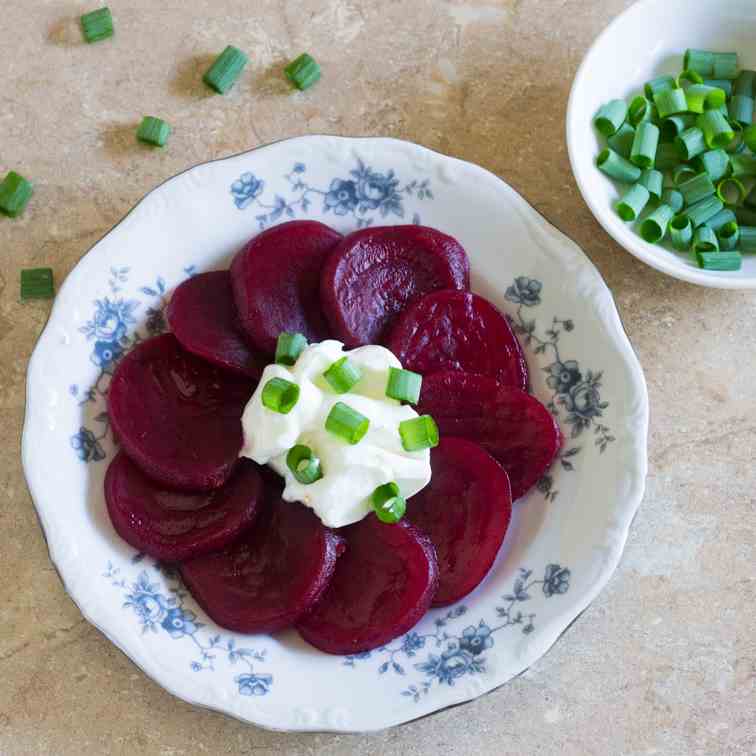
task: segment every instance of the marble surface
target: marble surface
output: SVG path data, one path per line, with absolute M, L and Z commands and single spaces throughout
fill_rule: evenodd
M 117 38 L 94 46 L 82 45 L 75 17 L 92 6 L 71 0 L 38 0 L 33 3 L 3 3 L 0 49 L 0 174 L 13 167 L 35 181 L 36 195 L 22 219 L 0 218 L 0 565 L 0 753 L 7 754 L 382 754 L 719 754 L 756 754 L 756 391 L 756 294 L 706 290 L 664 278 L 617 247 L 592 218 L 573 183 L 563 139 L 563 118 L 572 75 L 591 40 L 631 0 L 257 0 L 113 1 Z M 621 565 L 610 585 L 545 658 L 515 681 L 472 703 L 372 736 L 294 735 L 265 732 L 177 701 L 149 680 L 78 614 L 52 568 L 23 477 L 19 455 L 26 363 L 49 311 L 49 304 L 18 302 L 19 269 L 50 264 L 59 282 L 97 239 L 156 184 L 187 166 L 291 135 L 321 133 L 399 136 L 480 164 L 503 177 L 587 252 L 613 289 L 626 326 L 647 374 L 652 409 L 649 486 Z M 250 51 L 253 62 L 230 96 L 213 96 L 200 81 L 207 61 L 229 42 Z M 292 94 L 279 75 L 283 61 L 307 49 L 323 64 L 323 81 L 307 94 Z M 134 143 L 134 130 L 143 114 L 160 115 L 175 127 L 168 149 L 157 152 Z

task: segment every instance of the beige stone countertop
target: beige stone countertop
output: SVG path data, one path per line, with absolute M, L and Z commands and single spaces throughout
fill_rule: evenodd
M 34 181 L 37 190 L 26 213 L 17 221 L 0 217 L 0 397 L 2 452 L 0 514 L 0 754 L 503 754 L 614 755 L 756 754 L 756 294 L 708 290 L 674 281 L 641 264 L 611 241 L 582 202 L 571 174 L 563 135 L 566 101 L 575 70 L 591 41 L 629 0 L 112 0 L 117 38 L 90 47 L 82 43 L 76 17 L 93 6 L 77 0 L 4 0 L 0 9 L 0 174 L 13 167 Z M 647 377 L 651 400 L 650 469 L 647 491 L 620 567 L 606 589 L 545 657 L 519 678 L 477 701 L 374 735 L 275 734 L 185 704 L 163 691 L 81 617 L 53 570 L 22 472 L 19 443 L 24 412 L 26 364 L 49 312 L 49 302 L 19 303 L 19 270 L 51 264 L 58 284 L 93 244 L 156 184 L 189 166 L 286 137 L 307 133 L 396 136 L 480 164 L 505 179 L 554 224 L 580 244 L 610 285 Z M 212 96 L 200 81 L 208 60 L 230 42 L 250 52 L 252 61 L 239 85 L 226 97 Z M 322 63 L 323 80 L 309 92 L 293 97 L 281 78 L 281 64 L 306 49 Z M 158 114 L 175 127 L 168 148 L 157 152 L 135 143 L 134 130 L 143 114 Z

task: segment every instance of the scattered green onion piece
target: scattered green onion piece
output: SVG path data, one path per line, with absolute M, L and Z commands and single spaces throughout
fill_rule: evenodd
M 345 403 L 338 402 L 333 405 L 325 422 L 326 430 L 350 444 L 355 445 L 365 436 L 369 427 L 369 419 Z
M 684 59 L 684 69 L 695 71 L 704 77 L 713 77 L 714 73 L 714 53 L 707 51 L 692 49 L 688 49 L 685 54 Z
M 399 427 L 399 432 L 404 450 L 409 452 L 432 448 L 438 445 L 439 441 L 439 433 L 437 425 L 430 415 L 422 415 L 422 416 L 400 422 Z
M 92 43 L 106 39 L 114 35 L 114 30 L 113 21 L 110 9 L 108 7 L 104 7 L 80 16 L 81 27 L 84 38 L 87 43 Z
M 298 402 L 300 391 L 299 385 L 282 378 L 276 377 L 269 380 L 263 388 L 261 399 L 264 407 L 280 414 L 288 414 Z
M 623 221 L 627 222 L 631 222 L 635 221 L 647 204 L 650 198 L 650 194 L 647 188 L 639 183 L 631 187 L 619 201 L 616 205 L 616 211 Z
M 636 129 L 631 155 L 631 162 L 642 169 L 647 169 L 653 167 L 659 142 L 660 132 L 659 128 L 655 125 L 649 122 L 641 122 Z
M 751 97 L 755 97 L 756 93 L 754 89 L 754 82 L 756 82 L 756 71 L 748 70 L 742 70 L 739 75 L 734 84 L 733 94 Z
M 677 190 L 669 188 L 664 191 L 661 200 L 662 203 L 668 205 L 675 213 L 679 213 L 684 208 L 684 196 Z
M 696 167 L 702 172 L 706 173 L 714 183 L 725 177 L 730 172 L 730 157 L 724 150 L 718 149 L 705 152 L 697 157 L 695 161 Z
M 662 91 L 674 89 L 676 86 L 675 78 L 668 75 L 664 75 L 653 79 L 646 83 L 644 87 L 645 96 L 649 100 L 653 100 L 656 94 Z
M 680 159 L 677 147 L 671 143 L 661 143 L 657 150 L 655 164 L 655 168 L 661 171 L 673 169 L 680 161 Z
M 704 85 L 693 85 L 685 91 L 687 106 L 687 110 L 693 113 L 700 114 L 704 113 L 708 109 L 718 108 L 726 103 L 727 96 L 724 90 Z
M 685 214 L 689 217 L 694 228 L 698 228 L 712 218 L 723 209 L 724 205 L 716 196 L 710 196 L 685 209 Z
M 690 206 L 704 198 L 715 194 L 716 190 L 713 183 L 707 174 L 700 174 L 678 186 L 684 197 L 686 205 Z
M 654 99 L 660 118 L 664 119 L 670 116 L 686 112 L 688 108 L 686 95 L 686 91 L 680 88 L 673 89 L 664 89 L 654 94 Z
M 748 194 L 745 199 L 745 204 L 751 208 L 756 208 L 756 185 L 754 185 L 751 190 Z
M 735 208 L 736 217 L 741 227 L 741 240 L 743 237 L 743 231 L 744 227 L 756 227 L 756 210 L 744 207 Z
M 662 122 L 661 131 L 661 136 L 663 140 L 671 141 L 688 129 L 693 128 L 696 124 L 696 115 L 685 114 L 687 115 L 681 115 L 671 116 L 667 118 Z
M 341 394 L 349 392 L 360 380 L 362 376 L 360 369 L 345 356 L 334 362 L 323 374 L 325 379 L 337 394 Z
M 743 132 L 743 140 L 747 148 L 752 152 L 756 153 L 756 125 L 751 125 L 746 128 Z
M 616 99 L 602 106 L 598 112 L 594 120 L 594 124 L 598 131 L 606 137 L 610 137 L 616 133 L 625 122 L 628 114 L 628 106 L 624 100 Z
M 285 67 L 284 71 L 286 76 L 295 87 L 300 90 L 306 90 L 317 82 L 321 76 L 320 66 L 316 62 L 309 54 L 303 53 Z
M 653 244 L 661 242 L 665 237 L 669 223 L 675 214 L 672 208 L 663 204 L 657 207 L 654 212 L 643 221 L 640 227 L 640 233 L 643 239 L 647 242 Z
M 281 332 L 278 337 L 276 346 L 275 357 L 275 363 L 288 366 L 293 366 L 296 362 L 301 354 L 308 344 L 306 337 L 300 333 Z
M 608 146 L 624 158 L 629 159 L 631 154 L 635 133 L 635 129 L 627 123 L 624 123 L 616 133 L 607 140 Z
M 385 392 L 387 397 L 400 401 L 407 402 L 414 405 L 418 403 L 422 385 L 422 376 L 416 372 L 390 367 L 389 371 L 387 385 Z
M 741 204 L 745 199 L 747 193 L 744 184 L 737 178 L 731 177 L 721 180 L 717 187 L 717 195 L 721 201 L 727 205 L 736 205 Z
M 728 100 L 733 94 L 733 83 L 731 80 L 723 79 L 708 79 L 703 81 L 703 84 L 709 87 L 720 89 L 724 91 Z
M 691 127 L 675 138 L 674 143 L 682 160 L 690 160 L 706 151 L 707 147 L 703 131 L 696 127 Z
M 676 79 L 676 87 L 682 87 L 682 82 L 685 81 L 695 84 L 700 84 L 704 83 L 704 79 L 696 70 L 686 69 L 679 74 Z
M 394 481 L 377 487 L 371 496 L 371 502 L 374 511 L 379 520 L 386 524 L 395 524 L 401 520 L 406 511 L 406 500 L 400 495 L 400 491 L 398 486 Z
M 718 233 L 720 248 L 723 251 L 732 251 L 738 249 L 740 238 L 740 229 L 739 224 L 735 221 L 731 221 L 723 226 Z
M 611 149 L 607 148 L 600 153 L 597 159 L 597 165 L 603 172 L 612 178 L 629 183 L 637 182 L 640 177 L 641 173 L 640 169 Z
M 36 269 L 25 269 L 21 271 L 20 280 L 20 295 L 21 301 L 27 301 L 33 299 L 52 299 L 54 296 L 54 289 L 53 272 L 51 268 L 38 268 Z
M 229 45 L 224 50 L 216 59 L 212 65 L 203 76 L 203 81 L 211 88 L 220 94 L 224 94 L 231 88 L 246 66 L 249 60 L 247 55 L 236 47 Z
M 674 184 L 678 186 L 695 177 L 697 174 L 696 170 L 690 165 L 686 163 L 682 163 L 675 167 L 672 173 L 672 179 Z
M 739 74 L 738 61 L 738 53 L 714 53 L 714 68 L 713 79 L 723 79 L 736 80 Z
M 700 116 L 698 124 L 701 129 L 704 133 L 707 145 L 712 149 L 728 146 L 735 137 L 735 133 L 731 125 L 721 112 L 714 110 L 708 110 Z
M 696 253 L 696 259 L 699 267 L 706 270 L 727 272 L 740 270 L 742 266 L 742 257 L 740 253 L 736 251 L 721 251 L 717 252 L 700 252 Z
M 646 97 L 639 95 L 632 100 L 628 108 L 627 120 L 633 127 L 637 126 L 640 122 L 648 120 L 653 121 L 653 103 L 649 101 Z
M 730 144 L 725 147 L 725 151 L 729 154 L 739 154 L 745 151 L 746 147 L 743 137 L 744 133 L 744 128 L 739 122 L 730 120 L 728 119 L 734 133 L 734 137 Z
M 736 217 L 734 212 L 729 208 L 724 208 L 704 224 L 717 233 L 725 226 L 729 223 L 736 222 Z
M 171 132 L 171 126 L 161 119 L 150 116 L 145 116 L 139 125 L 136 136 L 139 141 L 156 146 L 162 147 L 166 144 Z
M 719 252 L 719 243 L 715 232 L 709 226 L 702 225 L 694 232 L 692 248 L 694 253 Z
M 740 225 L 740 247 L 743 252 L 756 252 L 756 226 L 752 226 Z
M 687 251 L 690 247 L 693 236 L 693 227 L 689 218 L 685 215 L 676 215 L 669 224 L 669 230 L 671 242 L 674 248 L 679 251 Z
M 14 171 L 9 171 L 0 185 L 0 212 L 12 217 L 17 217 L 24 211 L 33 193 L 33 188 L 30 182 L 22 176 Z
M 305 445 L 300 444 L 291 448 L 287 454 L 286 461 L 288 467 L 298 482 L 307 485 L 311 484 L 323 477 L 320 460 L 314 454 L 311 448 Z
M 730 155 L 730 161 L 732 169 L 732 174 L 735 178 L 746 176 L 756 176 L 756 156 L 750 155 Z
M 743 95 L 734 95 L 731 100 L 728 108 L 729 118 L 745 126 L 749 125 L 753 123 L 754 105 L 754 98 Z
M 658 201 L 662 198 L 664 178 L 663 175 L 660 171 L 653 169 L 648 169 L 643 171 L 638 182 L 648 190 L 651 197 Z

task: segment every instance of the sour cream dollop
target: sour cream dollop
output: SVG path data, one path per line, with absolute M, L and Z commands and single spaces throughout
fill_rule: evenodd
M 400 422 L 419 416 L 412 408 L 385 395 L 390 367 L 401 368 L 399 360 L 387 348 L 371 345 L 345 351 L 342 343 L 332 339 L 307 346 L 292 367 L 275 364 L 266 366 L 258 387 L 246 407 L 242 419 L 244 442 L 240 455 L 270 466 L 286 480 L 283 498 L 287 501 L 299 501 L 313 509 L 325 526 L 342 527 L 361 520 L 372 510 L 370 498 L 377 486 L 394 481 L 405 498 L 409 498 L 428 484 L 431 478 L 430 450 L 408 452 L 403 449 L 398 429 Z M 351 445 L 325 429 L 326 419 L 333 405 L 341 401 L 370 419 L 369 431 L 357 444 Z M 288 414 L 280 414 L 262 405 L 262 389 L 275 376 L 299 384 L 300 399 Z M 296 444 L 308 445 L 321 462 L 323 477 L 311 484 L 300 484 L 286 465 L 286 454 Z M 345 356 L 360 369 L 362 377 L 349 393 L 336 394 L 323 377 L 323 373 L 336 361 Z

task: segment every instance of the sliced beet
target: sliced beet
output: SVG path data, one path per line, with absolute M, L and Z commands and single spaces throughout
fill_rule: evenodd
M 434 549 L 429 539 L 405 519 L 394 526 L 384 524 L 371 514 L 361 521 L 339 531 L 346 540 L 346 551 L 339 561 L 331 583 L 318 604 L 297 625 L 299 632 L 308 643 L 325 652 L 335 654 L 350 654 L 374 649 L 409 631 L 426 612 L 430 605 L 438 585 L 438 567 Z
M 336 337 L 350 347 L 382 342 L 398 315 L 410 304 L 423 295 L 438 289 L 469 289 L 469 262 L 465 250 L 455 239 L 434 229 L 415 225 L 367 228 L 349 234 L 333 251 L 324 267 L 321 282 L 321 297 L 324 310 Z
M 158 482 L 180 490 L 207 490 L 221 486 L 231 472 L 242 444 L 241 414 L 254 389 L 254 382 L 230 374 L 183 350 L 173 334 L 165 334 L 140 343 L 120 361 L 110 384 L 108 395 L 109 416 L 115 433 L 125 452 L 144 472 Z
M 173 333 L 185 349 L 223 368 L 253 378 L 259 378 L 269 359 L 251 349 L 247 344 L 242 333 L 234 301 L 229 271 L 212 271 L 193 276 L 177 287 L 167 309 L 167 318 Z
M 130 545 L 154 558 L 168 562 L 181 561 L 225 547 L 254 523 L 263 489 L 262 479 L 255 464 L 248 460 L 240 461 L 231 477 L 222 487 L 209 492 L 188 493 L 168 489 L 148 477 L 121 451 L 109 465 L 105 480 L 105 494 L 108 512 L 116 532 Z
M 528 371 L 521 347 L 508 322 L 495 306 L 482 297 L 472 293 L 457 291 L 441 291 L 426 295 L 408 307 L 395 324 L 385 345 L 399 358 L 405 368 L 424 374 L 454 370 L 491 376 L 503 384 L 526 390 L 528 385 Z
M 485 578 L 493 563 L 509 526 L 512 504 L 509 480 L 506 472 L 479 444 L 463 439 L 446 437 L 431 452 L 432 482 L 408 501 L 407 516 L 429 536 L 435 547 L 439 566 L 439 587 L 432 606 L 445 606 L 458 601 L 469 593 Z
M 342 238 L 340 234 L 319 222 L 311 221 L 291 221 L 268 229 L 253 238 L 234 258 L 231 268 L 232 284 L 240 322 L 252 345 L 264 353 L 273 354 L 278 336 L 283 331 L 303 333 L 312 343 L 329 337 L 327 322 L 321 310 L 319 291 L 321 270 L 328 255 Z
M 314 605 L 324 592 L 334 572 L 337 558 L 343 549 L 342 538 L 322 525 L 314 513 L 300 504 L 275 498 L 266 501 L 253 528 L 235 544 L 221 551 L 185 562 L 180 567 L 181 575 L 190 592 L 211 618 L 222 627 L 241 633 L 272 633 L 291 625 Z
M 482 445 L 504 468 L 509 476 L 513 500 L 522 497 L 545 474 L 560 449 L 562 436 L 555 418 L 537 399 L 518 389 L 503 386 L 490 377 L 457 372 L 437 373 L 423 380 L 419 411 L 433 415 L 442 435 L 469 439 Z

